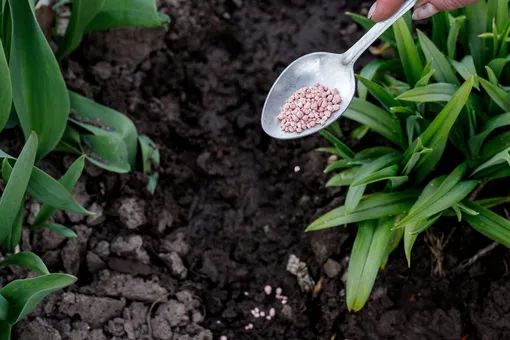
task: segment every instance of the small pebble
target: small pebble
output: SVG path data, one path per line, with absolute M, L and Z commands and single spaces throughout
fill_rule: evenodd
M 270 317 L 274 317 L 276 314 L 276 312 L 274 308 L 271 308 L 269 314 Z
M 281 295 L 283 291 L 282 288 L 278 287 L 277 289 L 276 287 L 276 293 L 277 295 Z
M 264 317 L 265 315 L 265 313 L 264 312 L 260 312 L 260 317 Z
M 267 316 L 266 317 L 267 320 L 271 320 L 273 318 L 269 315 Z
M 222 335 L 220 338 L 220 340 L 228 340 L 227 336 Z
M 264 290 L 266 294 L 266 295 L 270 295 L 272 291 L 272 287 L 268 285 L 266 285 L 264 289 Z
M 300 167 L 298 166 L 297 165 L 294 169 L 295 172 L 299 172 L 300 171 Z
M 246 296 L 249 296 L 249 293 L 248 292 L 244 292 L 245 297 Z

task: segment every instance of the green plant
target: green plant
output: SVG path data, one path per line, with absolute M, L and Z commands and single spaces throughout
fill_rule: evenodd
M 432 19 L 432 40 L 422 30 L 413 38 L 409 13 L 397 22 L 380 38 L 399 55 L 397 60 L 376 60 L 370 63 L 357 76 L 359 93 L 343 116 L 386 138 L 385 146 L 371 147 L 355 153 L 341 141 L 342 136 L 336 123 L 321 133 L 334 147 L 320 149 L 335 154 L 341 158 L 327 167 L 324 172 L 337 172 L 328 181 L 327 186 L 348 186 L 344 205 L 323 215 L 308 226 L 307 232 L 354 223 L 358 224 L 358 233 L 351 253 L 346 291 L 348 310 L 360 311 L 368 299 L 379 270 L 385 267 L 389 255 L 403 239 L 405 253 L 410 267 L 412 248 L 418 236 L 432 226 L 439 218 L 454 217 L 465 221 L 480 233 L 510 248 L 510 222 L 489 209 L 510 201 L 510 197 L 497 197 L 477 201 L 475 188 L 489 181 L 499 181 L 510 176 L 510 88 L 500 84 L 509 72 L 508 44 L 510 29 L 507 0 L 482 0 L 459 11 L 438 13 Z M 374 24 L 369 20 L 351 13 L 351 17 L 366 28 Z M 370 100 L 380 104 L 375 105 L 367 100 L 370 93 Z
M 53 292 L 73 284 L 77 278 L 66 274 L 50 273 L 39 257 L 33 253 L 20 251 L 19 246 L 23 222 L 24 204 L 28 195 L 43 204 L 30 229 L 48 228 L 67 237 L 77 237 L 68 227 L 51 222 L 51 218 L 56 209 L 87 215 L 93 214 L 73 200 L 71 193 L 83 170 L 86 160 L 109 171 L 124 173 L 139 169 L 150 175 L 149 190 L 154 192 L 158 175 L 154 168 L 159 162 L 159 152 L 155 143 L 146 136 L 139 135 L 134 124 L 127 116 L 68 90 L 61 73 L 59 62 L 77 48 L 84 34 L 94 31 L 129 26 L 157 27 L 166 26 L 170 19 L 156 10 L 156 0 L 72 0 L 72 14 L 65 35 L 61 38 L 55 37 L 58 47 L 55 55 L 37 22 L 35 11 L 37 0 L 2 0 L 0 5 L 0 131 L 20 127 L 25 137 L 25 144 L 19 156 L 15 158 L 1 150 L 2 166 L 1 171 L 4 187 L 0 200 L 0 246 L 13 254 L 3 261 L 0 266 L 15 265 L 24 267 L 40 275 L 34 278 L 13 281 L 0 290 L 0 339 L 9 339 L 11 327 L 33 310 L 44 297 Z M 36 166 L 39 161 L 52 151 L 69 152 L 79 156 L 63 176 L 57 181 Z M 61 0 L 54 8 L 70 2 Z

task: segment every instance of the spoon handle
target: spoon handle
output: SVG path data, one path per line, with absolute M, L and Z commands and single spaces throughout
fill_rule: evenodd
M 343 64 L 346 65 L 353 64 L 370 45 L 375 41 L 395 22 L 400 18 L 417 3 L 417 0 L 406 0 L 402 6 L 390 17 L 384 21 L 376 23 L 364 36 L 360 39 L 347 51 L 343 55 Z

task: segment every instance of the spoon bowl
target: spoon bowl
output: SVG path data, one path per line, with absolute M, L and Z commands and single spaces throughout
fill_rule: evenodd
M 396 21 L 400 18 L 416 4 L 417 0 L 406 0 L 400 8 L 390 17 L 384 21 L 376 23 L 369 31 L 348 50 L 342 54 L 323 52 L 310 53 L 299 58 L 292 63 L 282 72 L 273 85 L 266 99 L 262 112 L 261 123 L 264 131 L 271 137 L 284 140 L 300 138 L 313 134 L 325 128 L 342 116 L 352 102 L 356 89 L 356 85 L 354 73 L 354 64 L 361 54 L 374 42 Z M 332 113 L 331 117 L 323 124 L 318 124 L 311 128 L 306 129 L 300 132 L 286 132 L 281 129 L 278 117 L 284 104 L 300 88 L 312 86 L 316 83 L 338 89 L 341 101 L 339 110 Z
M 347 108 L 354 97 L 356 87 L 353 68 L 342 64 L 343 56 L 344 55 L 324 52 L 315 52 L 303 56 L 296 60 L 286 68 L 276 81 L 270 91 L 270 95 L 266 99 L 262 114 L 262 126 L 265 132 L 274 138 L 281 139 L 292 139 L 304 137 L 314 133 L 328 126 L 339 118 Z M 282 107 L 290 96 L 301 88 L 313 85 L 316 82 L 328 86 L 330 89 L 337 88 L 341 98 L 340 109 L 332 114 L 323 126 L 319 124 L 312 128 L 299 132 L 286 132 L 281 130 L 278 116 Z

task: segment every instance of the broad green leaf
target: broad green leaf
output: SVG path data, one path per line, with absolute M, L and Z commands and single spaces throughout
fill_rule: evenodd
M 510 112 L 510 99 L 508 95 L 505 91 L 501 89 L 497 86 L 484 79 L 479 77 L 479 80 L 482 86 L 491 98 L 499 107 L 503 109 L 504 112 Z
M 372 80 L 375 75 L 378 71 L 386 69 L 387 66 L 393 63 L 393 62 L 377 59 L 372 61 L 365 66 L 360 73 L 360 77 L 361 76 L 367 79 Z M 367 96 L 368 91 L 366 87 L 362 82 L 358 80 L 357 83 L 358 98 L 365 100 Z
M 381 135 L 397 145 L 401 147 L 404 143 L 402 129 L 398 120 L 398 119 L 386 111 L 366 101 L 361 100 L 354 97 L 350 105 L 343 115 L 345 117 L 367 126 L 373 131 Z
M 0 340 L 10 340 L 11 338 L 11 327 L 8 323 L 4 321 L 0 321 Z
M 429 102 L 446 102 L 450 101 L 455 93 L 458 89 L 458 86 L 452 84 L 444 83 L 435 83 L 424 86 L 415 88 L 408 91 L 404 93 L 397 97 L 398 100 L 414 102 L 422 102 L 420 103 Z
M 134 169 L 136 165 L 136 160 L 138 143 L 137 132 L 135 125 L 128 117 L 119 112 L 97 103 L 76 93 L 70 91 L 69 95 L 72 111 L 70 118 L 74 123 L 87 130 L 97 136 L 103 136 L 120 138 L 124 142 L 127 153 L 127 159 L 130 167 Z
M 434 150 L 430 153 L 422 154 L 415 167 L 420 170 L 416 175 L 416 181 L 419 182 L 425 178 L 433 169 L 441 157 L 450 131 L 461 111 L 468 99 L 473 85 L 473 77 L 470 77 L 456 92 L 440 113 L 436 117 L 424 132 L 421 137 L 424 147 Z M 404 164 L 408 163 L 412 156 L 416 147 L 417 141 L 415 141 L 406 151 L 404 155 Z
M 447 41 L 447 47 L 448 57 L 452 59 L 455 59 L 456 55 L 456 49 L 459 32 L 466 18 L 465 16 L 458 16 L 460 17 L 456 17 L 451 25 L 450 30 L 448 34 Z
M 120 173 L 126 173 L 130 171 L 131 167 L 128 160 L 128 153 L 126 145 L 123 140 L 113 136 L 91 135 L 84 135 L 82 138 L 87 159 L 94 164 L 109 171 Z
M 373 161 L 362 166 L 357 173 L 356 177 L 354 182 L 361 182 L 369 176 L 382 169 L 388 166 L 398 163 L 402 155 L 398 152 L 394 152 L 381 157 Z M 366 185 L 361 184 L 356 186 L 352 185 L 348 190 L 345 200 L 345 214 L 347 215 L 351 213 L 355 210 L 361 199 L 366 188 Z
M 85 29 L 101 10 L 104 5 L 106 0 L 73 0 L 72 11 L 71 17 L 64 37 L 59 47 L 58 53 L 59 59 L 61 59 L 68 55 L 78 47 L 85 32 Z
M 0 294 L 9 302 L 9 309 L 7 321 L 9 325 L 14 325 L 35 309 L 38 304 L 48 295 L 56 291 L 64 288 L 76 282 L 77 278 L 66 274 L 50 274 L 33 278 L 14 281 L 8 284 L 0 290 Z
M 332 144 L 333 144 L 338 151 L 340 156 L 343 158 L 350 159 L 356 154 L 346 145 L 333 135 L 327 131 L 326 130 L 322 130 L 321 129 L 320 134 Z
M 424 33 L 417 29 L 418 36 L 424 54 L 427 61 L 432 61 L 432 68 L 436 71 L 434 75 L 438 82 L 459 85 L 459 83 L 451 66 L 446 58 L 443 54 L 435 45 Z
M 357 173 L 358 172 L 360 167 L 355 167 L 343 171 L 339 173 L 334 175 L 326 184 L 326 187 L 349 186 L 350 186 L 356 177 Z
M 383 219 L 361 222 L 358 228 L 358 233 L 352 249 L 349 262 L 347 283 L 346 284 L 346 297 L 348 310 L 359 311 L 364 306 L 370 295 L 380 266 L 385 257 L 391 235 L 391 227 L 395 221 L 395 217 L 391 217 Z
M 1 321 L 5 321 L 7 319 L 9 304 L 7 300 L 1 295 L 0 296 L 0 319 Z M 0 334 L 2 329 L 0 326 Z M 1 336 L 0 338 L 1 340 Z
M 468 142 L 471 150 L 472 154 L 476 156 L 479 152 L 484 142 L 489 135 L 495 130 L 502 127 L 510 126 L 510 113 L 505 113 L 492 118 L 485 123 L 481 128 L 480 133 L 472 137 Z
M 367 31 L 371 29 L 375 24 L 375 22 L 371 20 L 364 16 L 359 15 L 351 12 L 346 12 L 346 16 L 347 15 L 352 18 L 354 22 L 355 22 L 361 26 Z M 394 29 L 391 27 L 381 34 L 380 39 L 393 44 L 395 43 L 395 35 L 393 31 Z
M 488 66 L 485 66 L 485 68 L 487 72 L 488 78 L 491 83 L 496 86 L 500 86 L 499 85 L 498 77 L 495 74 L 493 70 Z
M 9 0 L 13 25 L 13 35 L 10 64 L 14 103 L 26 140 L 33 130 L 37 135 L 39 140 L 37 155 L 37 159 L 40 159 L 52 150 L 58 143 L 64 133 L 70 108 L 66 85 L 55 57 L 37 22 L 33 9 L 30 5 L 28 0 Z
M 42 224 L 32 227 L 35 229 L 42 229 L 47 228 L 61 235 L 66 238 L 76 238 L 77 234 L 71 229 L 67 227 L 60 224 L 54 223 L 51 223 L 47 224 Z
M 307 227 L 306 231 L 312 231 L 324 229 L 357 222 L 404 214 L 409 211 L 419 194 L 419 191 L 415 189 L 398 192 L 385 194 L 377 193 L 364 198 L 360 202 L 353 213 L 345 215 L 345 206 L 334 209 L 320 217 Z
M 21 152 L 18 160 L 12 172 L 10 179 L 7 183 L 0 199 L 0 243 L 4 243 L 9 235 L 16 218 L 19 208 L 24 200 L 25 193 L 30 179 L 37 151 L 38 140 L 35 133 L 32 132 Z
M 3 47 L 1 40 L 0 41 L 0 84 L 2 84 L 2 88 L 0 92 L 0 132 L 5 126 L 9 119 L 11 110 L 12 102 L 12 91 L 11 80 L 8 66 Z
M 510 221 L 479 205 L 473 202 L 464 199 L 463 204 L 480 214 L 474 216 L 465 214 L 463 219 L 470 224 L 473 228 L 485 236 L 507 247 L 510 247 Z
M 485 64 L 485 43 L 484 39 L 480 39 L 479 35 L 485 32 L 487 27 L 485 13 L 487 13 L 486 5 L 487 7 L 486 1 L 479 1 L 470 5 L 469 5 L 464 8 L 466 19 L 465 23 L 462 28 L 462 36 L 466 38 L 463 41 L 465 49 L 470 51 L 470 53 L 473 57 L 474 62 L 477 72 L 481 73 Z
M 156 0 L 106 0 L 101 10 L 87 26 L 85 32 L 99 31 L 108 29 L 133 26 L 136 27 L 159 27 L 168 25 L 171 19 L 164 14 L 157 11 Z
M 41 275 L 45 275 L 50 274 L 46 266 L 40 258 L 35 254 L 31 252 L 26 252 L 24 251 L 10 256 L 6 259 L 4 261 L 0 262 L 0 266 L 15 265 L 20 266 L 24 268 L 32 271 Z
M 491 158 L 496 154 L 510 147 L 510 130 L 502 133 L 488 139 L 483 145 L 479 155 L 481 162 L 485 161 Z
M 71 193 L 78 180 L 82 173 L 84 166 L 84 156 L 81 156 L 75 161 L 73 163 L 62 177 L 58 181 L 67 192 Z M 36 217 L 33 223 L 33 226 L 37 226 L 43 224 L 49 218 L 50 218 L 57 209 L 54 207 L 46 203 L 44 203 L 41 207 L 39 212 Z
M 89 212 L 75 201 L 68 190 L 61 184 L 44 172 L 36 167 L 33 168 L 27 188 L 27 192 L 34 198 L 44 203 L 46 203 L 58 209 L 59 209 L 85 215 L 93 215 L 93 213 Z M 9 163 L 15 164 L 14 170 L 20 159 L 16 161 L 10 158 L 9 162 L 2 173 L 5 179 L 11 179 L 14 171 Z
M 388 245 L 386 254 L 381 264 L 380 268 L 383 269 L 385 268 L 390 254 L 397 248 L 403 237 L 404 229 L 402 228 L 398 228 L 400 229 L 393 230 L 391 231 L 390 240 Z
M 387 111 L 392 107 L 401 106 L 401 105 L 398 101 L 394 99 L 392 95 L 386 91 L 383 87 L 376 83 L 372 81 L 361 76 L 356 75 L 356 78 L 367 88 L 371 95 L 379 101 Z
M 421 77 L 423 66 L 415 44 L 410 31 L 403 18 L 399 18 L 393 25 L 394 32 L 399 56 L 407 81 L 413 87 Z

